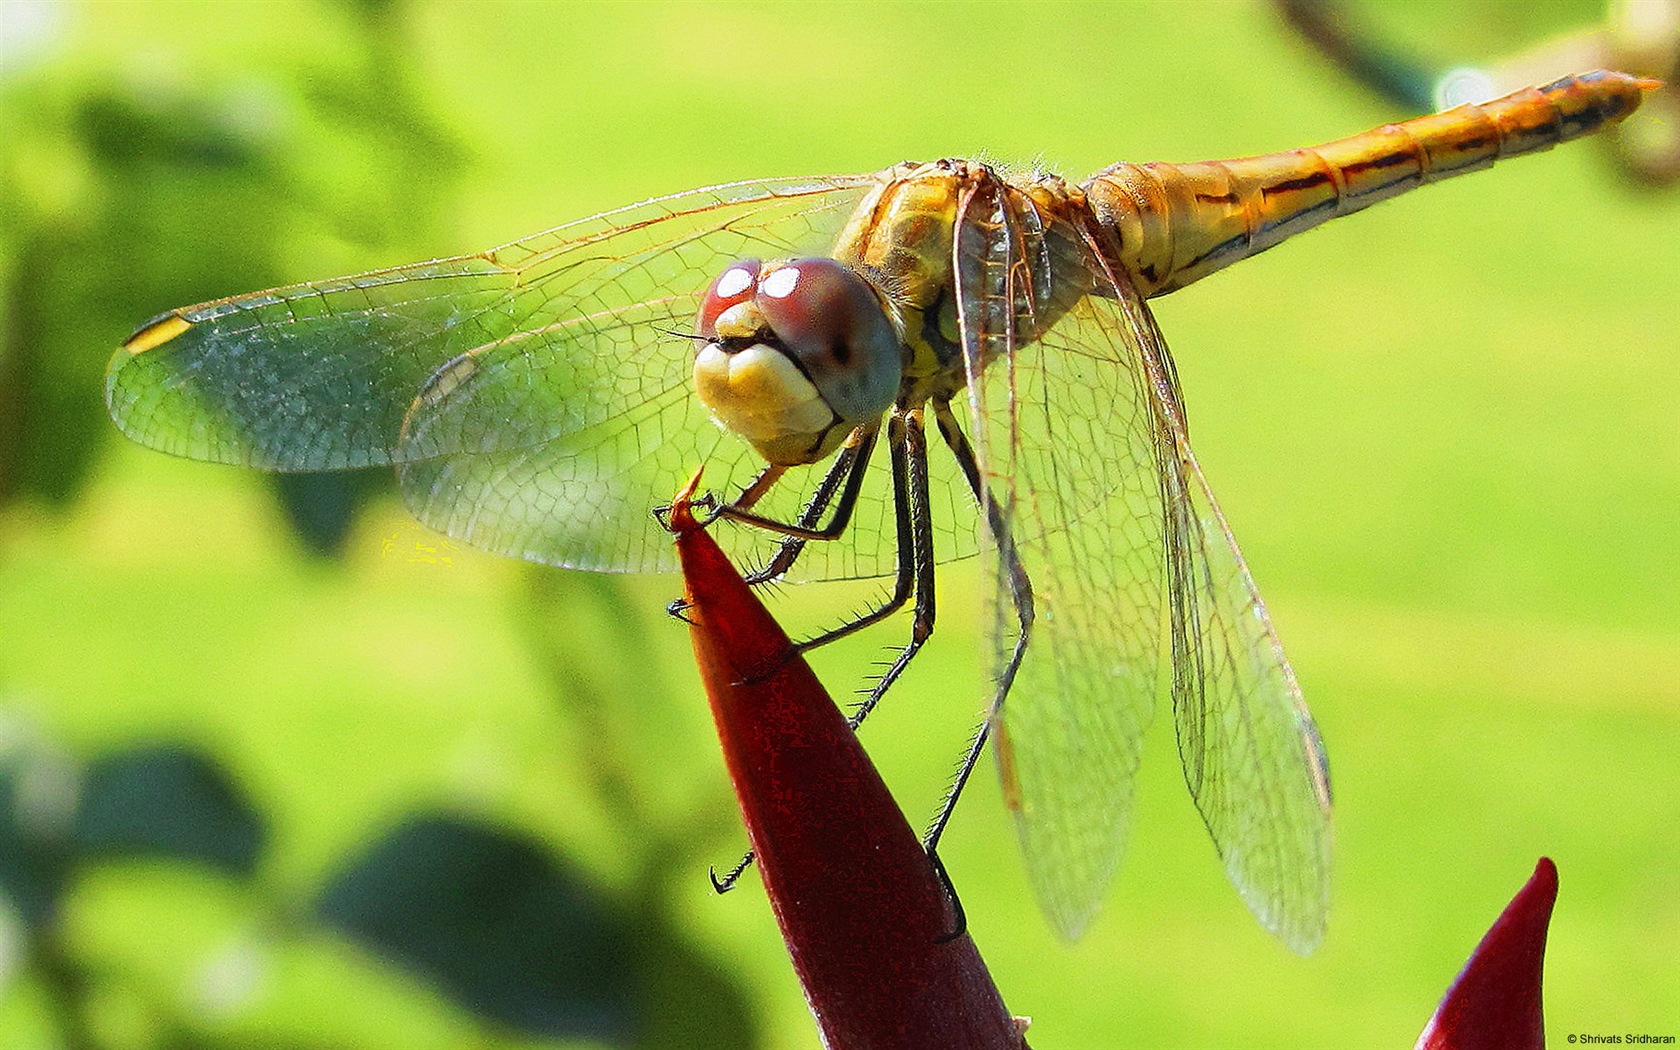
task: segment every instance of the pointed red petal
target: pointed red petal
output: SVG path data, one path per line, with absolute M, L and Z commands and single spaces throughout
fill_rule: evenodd
M 1534 873 L 1490 928 L 1447 993 L 1416 1044 L 1416 1050 L 1544 1050 L 1542 1006 L 1542 974 L 1548 925 L 1558 889 L 1557 870 L 1549 859 L 1541 858 Z
M 1024 1048 L 1025 1044 L 968 934 L 950 937 L 959 920 L 924 850 L 834 703 L 782 631 L 679 498 L 670 515 L 686 581 L 693 644 L 761 877 L 826 1046 L 916 1049 L 942 1047 Z

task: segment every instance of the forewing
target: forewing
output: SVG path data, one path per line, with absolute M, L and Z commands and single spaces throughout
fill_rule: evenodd
M 699 296 L 724 265 L 744 256 L 824 255 L 873 176 L 732 184 L 675 195 L 582 220 L 485 253 L 242 296 L 172 312 L 141 329 L 114 357 L 106 385 L 111 414 L 128 436 L 175 455 L 282 470 L 317 470 L 397 462 L 410 508 L 428 525 L 491 550 L 560 565 L 613 570 L 671 568 L 669 546 L 649 515 L 703 462 L 708 486 L 727 496 L 762 465 L 744 444 L 717 428 L 691 394 L 692 330 Z M 895 565 L 890 493 L 881 468 L 872 470 L 852 528 L 842 542 L 811 545 L 794 578 L 876 576 Z M 759 509 L 793 519 L 821 467 L 793 471 Z M 725 525 L 719 531 L 739 553 L 761 559 L 773 540 L 758 531 Z
M 693 328 L 700 298 L 715 275 L 736 259 L 825 253 L 867 185 L 867 180 L 779 187 L 777 191 L 617 226 L 596 240 L 570 241 L 554 249 L 535 244 L 519 263 L 524 294 L 564 307 L 544 310 L 520 331 L 462 354 L 442 366 L 414 402 L 401 436 L 402 488 L 411 510 L 426 524 L 488 550 L 576 568 L 646 570 L 674 567 L 672 547 L 649 513 L 704 463 L 706 486 L 729 498 L 762 464 L 745 445 L 716 426 L 692 393 Z M 765 537 L 736 530 L 725 534 L 764 544 Z
M 1008 529 L 996 540 L 998 648 L 999 675 L 1006 673 L 1014 641 L 1009 547 L 1012 542 L 1032 586 L 1031 639 L 994 732 L 1006 799 L 1014 810 L 1026 871 L 1052 925 L 1071 940 L 1084 930 L 1121 859 L 1143 733 L 1153 715 L 1163 651 L 1164 523 L 1157 430 L 1133 334 L 1112 302 L 1083 294 L 1100 276 L 1074 231 L 1029 209 L 1009 215 L 999 201 L 980 196 L 967 209 L 958 248 L 961 319 L 972 378 L 970 425 L 988 491 Z
M 535 246 L 521 268 L 526 293 L 566 307 L 542 312 L 515 333 L 465 352 L 443 365 L 414 401 L 400 442 L 401 486 L 411 511 L 429 526 L 491 551 L 579 569 L 648 571 L 675 569 L 674 549 L 651 515 L 703 463 L 705 488 L 731 499 L 765 464 L 742 441 L 717 427 L 692 392 L 693 327 L 700 297 L 715 276 L 736 259 L 826 254 L 873 178 L 791 186 L 682 215 L 612 229 L 596 244 L 570 240 L 557 251 Z M 852 524 L 839 540 L 809 543 L 788 578 L 796 580 L 873 577 L 896 567 L 895 532 L 885 456 L 869 470 Z M 754 509 L 773 519 L 794 522 L 828 462 L 792 470 Z M 721 544 L 742 563 L 762 564 L 779 538 L 762 530 L 725 521 L 714 530 Z
M 640 319 L 680 318 L 679 331 L 692 326 L 692 318 L 639 303 L 642 298 L 696 297 L 713 275 L 691 270 L 751 238 L 722 233 L 709 253 L 705 235 L 768 209 L 786 214 L 854 197 L 867 178 L 740 183 L 692 191 L 604 213 L 487 252 L 239 296 L 170 312 L 144 326 L 116 353 L 107 376 L 107 401 L 118 426 L 139 442 L 182 456 L 282 470 L 322 470 L 390 463 L 404 458 L 527 442 L 543 425 L 525 415 L 461 429 L 446 442 L 399 447 L 403 422 L 417 394 L 439 368 L 459 356 L 505 345 L 533 359 L 552 360 L 570 384 L 539 408 L 563 404 L 562 420 L 621 412 L 646 399 L 649 386 L 623 378 L 636 361 L 591 361 L 592 352 L 646 349 L 668 338 L 653 329 L 631 333 L 631 343 L 590 344 L 587 314 L 607 312 Z M 673 249 L 664 274 L 690 277 L 693 284 L 649 290 L 643 258 L 654 245 Z M 651 355 L 669 374 L 683 354 Z M 656 375 L 646 383 L 660 389 L 669 375 Z M 611 387 L 588 381 L 617 378 Z
M 1322 743 L 1257 589 L 1226 522 L 1191 451 L 1164 341 L 1150 313 L 1128 284 L 1121 283 L 1118 303 L 1139 338 L 1144 366 L 1156 375 L 1157 414 L 1174 451 L 1166 478 L 1173 703 L 1180 753 L 1187 784 L 1236 890 L 1260 922 L 1298 952 L 1311 952 L 1323 937 L 1329 907 L 1330 797 L 1327 762 Z
M 461 351 L 514 332 L 536 304 L 518 299 L 518 278 L 488 253 L 239 296 L 169 312 L 138 330 L 113 357 L 107 373 L 106 398 L 111 417 L 127 436 L 145 445 L 183 457 L 276 470 L 326 470 L 392 463 L 402 420 L 413 397 L 437 367 Z

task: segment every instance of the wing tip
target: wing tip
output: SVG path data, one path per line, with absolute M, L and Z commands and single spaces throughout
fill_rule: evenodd
M 1281 924 L 1271 930 L 1292 952 L 1304 957 L 1313 955 L 1321 945 L 1327 933 L 1327 922 L 1322 915 L 1316 922 L 1303 926 L 1285 925 Z
M 1303 957 L 1313 955 L 1327 934 L 1330 904 L 1326 865 L 1321 871 L 1327 875 L 1320 885 L 1317 899 L 1304 898 L 1291 901 L 1276 894 L 1257 891 L 1227 866 L 1227 874 L 1244 903 L 1262 927 L 1281 941 L 1293 952 Z
M 137 356 L 172 340 L 192 327 L 192 323 L 181 316 L 178 311 L 170 311 L 154 318 L 142 325 L 122 343 L 120 349 L 132 356 Z

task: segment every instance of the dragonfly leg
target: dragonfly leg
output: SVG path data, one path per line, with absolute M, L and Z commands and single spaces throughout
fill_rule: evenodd
M 909 427 L 895 410 L 889 425 L 888 443 L 893 475 L 897 524 L 899 565 L 894 593 L 880 606 L 834 629 L 795 646 L 796 652 L 802 652 L 843 636 L 881 619 L 900 608 L 908 598 L 914 573 L 907 508 L 910 473 L 905 452 Z M 837 462 L 802 514 L 802 520 L 814 520 L 838 486 L 842 470 L 851 469 L 854 475 L 861 475 L 875 438 L 873 429 L 866 437 L 855 466 L 847 467 Z M 755 852 L 749 849 L 721 878 L 713 868 L 709 874 L 715 892 L 721 894 L 733 888 L 743 874 L 755 862 Z M 806 541 L 791 537 L 782 546 L 780 554 L 794 548 L 785 565 L 777 569 L 774 561 L 766 568 L 762 579 L 772 578 L 789 567 Z M 862 717 L 854 716 L 850 723 L 855 730 Z M 749 583 L 758 582 L 753 575 L 746 578 Z
M 916 574 L 910 506 L 911 472 L 908 451 L 910 425 L 896 409 L 888 425 L 888 447 L 894 491 L 897 567 L 893 592 L 876 606 L 825 632 L 797 644 L 796 650 L 802 653 L 849 635 L 865 627 L 878 622 L 902 608 L 912 595 Z
M 768 565 L 744 577 L 751 586 L 776 578 L 790 569 L 810 539 L 836 539 L 849 523 L 879 431 L 878 423 L 855 432 L 805 507 L 797 524 L 790 526 L 740 510 L 740 500 L 731 508 L 720 508 L 720 515 L 784 533 L 785 538 Z M 809 651 L 878 622 L 899 610 L 911 597 L 915 575 L 912 534 L 909 518 L 909 467 L 905 452 L 908 427 L 903 413 L 895 410 L 889 423 L 888 445 L 893 467 L 898 561 L 894 591 L 879 604 L 833 628 L 795 645 L 798 652 Z M 920 416 L 916 428 L 922 455 L 922 504 L 926 504 L 925 438 L 921 437 Z M 838 491 L 840 500 L 828 525 L 818 528 L 817 523 Z M 759 488 L 757 479 L 748 491 Z M 878 696 L 867 702 L 872 707 Z
M 781 473 L 782 468 L 768 467 L 733 503 L 719 511 L 720 515 L 780 533 L 784 537 L 770 563 L 744 577 L 749 585 L 756 585 L 778 577 L 790 570 L 810 539 L 826 540 L 838 537 L 849 523 L 879 431 L 879 422 L 866 427 L 860 427 L 851 435 L 802 511 L 799 520 L 791 526 L 751 513 L 751 508 Z M 829 524 L 819 528 L 818 523 L 838 491 L 840 498 Z
M 933 559 L 925 436 L 920 408 L 906 412 L 894 411 L 888 425 L 888 445 L 892 468 L 899 566 L 894 591 L 880 606 L 795 647 L 802 652 L 846 635 L 882 619 L 902 607 L 913 591 L 917 600 L 911 641 L 879 680 L 862 706 L 847 719 L 854 730 L 858 727 L 908 665 L 932 631 L 934 620 Z M 710 873 L 714 890 L 720 894 L 731 889 L 756 857 L 750 849 L 723 877 Z M 949 892 L 957 920 L 951 939 L 966 931 L 966 921 L 953 888 Z M 869 451 L 865 446 L 853 471 L 860 475 Z M 838 478 L 839 464 L 825 478 L 824 486 Z M 941 865 L 938 869 L 947 887 L 951 887 Z M 805 516 L 813 516 L 809 504 Z
M 740 878 L 748 867 L 754 863 L 756 854 L 754 850 L 749 849 L 731 869 L 720 878 L 717 874 L 715 868 L 708 868 L 708 875 L 715 892 L 720 895 L 734 888 Z
M 788 468 L 782 465 L 770 464 L 763 468 L 729 505 L 741 511 L 750 510 L 780 479 L 786 472 Z
M 968 931 L 966 912 L 958 894 L 941 859 L 935 851 L 928 851 L 929 860 L 951 906 L 953 922 L 952 929 L 943 934 L 937 939 L 937 943 L 947 943 L 960 937 Z
M 849 521 L 879 429 L 877 424 L 855 430 L 803 510 L 799 522 L 791 528 L 804 533 L 821 533 L 824 539 L 838 537 Z M 747 512 L 785 473 L 786 468 L 772 465 L 762 470 L 733 503 L 719 507 L 710 493 L 696 497 L 691 504 L 715 508 L 714 517 L 728 517 L 785 533 L 776 554 L 766 566 L 742 577 L 749 586 L 755 586 L 776 578 L 791 568 L 808 539 L 806 535 L 786 535 L 789 526 Z M 827 527 L 819 530 L 814 528 L 843 482 L 847 483 L 834 517 Z M 667 614 L 688 623 L 686 600 L 679 598 L 667 605 Z M 662 527 L 668 528 L 669 506 L 655 508 L 654 513 Z M 800 646 L 799 652 L 833 639 L 828 634 Z
M 994 539 L 1017 619 L 1018 635 L 1007 662 L 998 677 L 992 701 L 961 762 L 958 773 L 924 839 L 930 853 L 936 852 L 938 842 L 977 763 L 994 725 L 1002 714 L 1003 706 L 1027 648 L 1035 615 L 1031 582 L 1022 565 L 1005 514 L 981 478 L 972 448 L 946 402 L 934 402 L 934 411 L 941 435 L 955 456 L 975 496 L 985 510 L 988 527 Z
M 903 604 L 907 591 L 913 591 L 914 599 L 911 639 L 849 719 L 854 729 L 861 724 L 895 682 L 932 634 L 935 618 L 934 562 L 926 440 L 921 406 L 902 412 L 894 411 L 892 423 L 898 428 L 888 433 L 893 459 L 900 570 L 894 595 L 881 608 L 831 632 L 823 640 L 843 635 L 880 619 Z

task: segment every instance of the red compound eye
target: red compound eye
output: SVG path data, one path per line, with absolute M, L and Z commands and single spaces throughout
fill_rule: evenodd
M 777 339 L 843 420 L 849 423 L 861 422 L 884 411 L 898 391 L 902 368 L 901 347 L 879 299 L 863 277 L 833 258 L 796 258 L 768 272 L 757 282 L 756 302 Z
M 878 334 L 881 306 L 862 278 L 832 258 L 794 259 L 775 269 L 758 282 L 758 303 L 771 327 L 795 358 L 808 366 L 841 369 L 849 367 L 854 343 Z
M 697 323 L 699 336 L 708 340 L 716 336 L 715 325 L 718 316 L 730 307 L 752 299 L 757 292 L 762 261 L 754 257 L 734 262 L 714 280 L 702 299 Z

